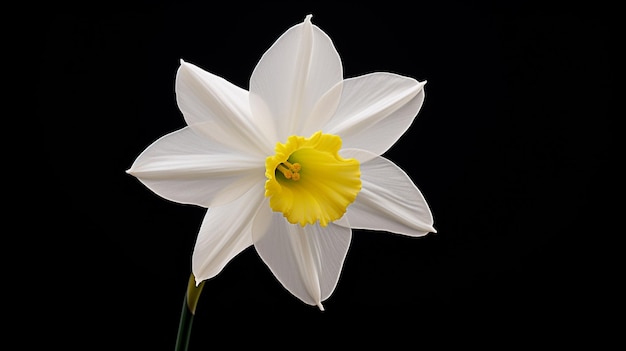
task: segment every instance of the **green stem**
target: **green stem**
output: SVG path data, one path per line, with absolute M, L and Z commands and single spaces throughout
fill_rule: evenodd
M 189 279 L 186 293 L 184 298 L 178 330 L 175 351 L 186 351 L 189 345 L 193 320 L 195 315 L 196 308 L 200 294 L 204 285 L 204 280 L 196 287 L 195 282 L 195 278 L 192 273 Z

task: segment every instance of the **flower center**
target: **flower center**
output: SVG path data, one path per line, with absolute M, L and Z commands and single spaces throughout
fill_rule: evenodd
M 345 213 L 347 208 L 355 199 L 361 188 L 360 171 L 359 162 L 355 159 L 344 159 L 339 154 L 342 142 L 340 136 L 329 134 L 324 134 L 320 131 L 315 133 L 309 138 L 294 135 L 289 137 L 286 143 L 276 143 L 275 154 L 266 158 L 266 171 L 265 196 L 270 198 L 269 204 L 273 211 L 282 213 L 290 223 L 304 225 L 319 222 L 321 226 L 325 226 L 329 223 L 342 217 Z
M 281 172 L 286 179 L 290 179 L 296 181 L 300 179 L 300 176 L 299 171 L 301 170 L 301 166 L 298 162 L 293 164 L 287 161 L 285 161 L 283 162 L 277 166 L 276 170 Z

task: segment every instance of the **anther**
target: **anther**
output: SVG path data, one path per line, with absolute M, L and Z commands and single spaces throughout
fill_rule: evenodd
M 293 175 L 293 173 L 282 164 L 278 164 L 277 168 L 287 179 L 291 179 Z M 299 176 L 298 177 L 299 179 Z
M 283 164 L 287 166 L 292 172 L 296 172 L 296 173 L 300 171 L 301 170 L 301 166 L 299 163 L 295 163 L 293 164 L 288 161 L 283 162 Z
M 285 161 L 277 166 L 277 169 L 286 177 L 284 178 L 290 179 L 296 181 L 300 179 L 300 174 L 298 173 L 301 169 L 301 165 L 299 163 L 295 163 L 293 164 L 287 161 Z

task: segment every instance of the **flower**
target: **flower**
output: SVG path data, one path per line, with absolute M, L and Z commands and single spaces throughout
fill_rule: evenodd
M 251 75 L 249 92 L 182 59 L 177 73 L 175 87 L 177 102 L 188 126 L 160 138 L 142 152 L 128 171 L 156 194 L 175 202 L 196 205 L 208 208 L 199 231 L 192 256 L 192 271 L 198 283 L 217 275 L 232 258 L 251 245 L 284 287 L 303 302 L 323 308 L 322 303 L 335 289 L 351 240 L 352 228 L 386 231 L 416 237 L 435 231 L 430 210 L 423 196 L 406 173 L 382 155 L 405 133 L 420 109 L 424 99 L 424 82 L 391 73 L 373 73 L 344 80 L 341 61 L 332 41 L 324 32 L 312 23 L 310 14 L 303 22 L 287 30 L 264 54 Z

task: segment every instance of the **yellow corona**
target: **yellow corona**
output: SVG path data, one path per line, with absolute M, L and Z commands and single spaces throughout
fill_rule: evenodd
M 286 143 L 276 143 L 275 154 L 266 158 L 266 171 L 265 196 L 269 198 L 270 207 L 276 212 L 281 212 L 290 223 L 303 226 L 318 223 L 323 226 L 342 217 L 351 203 L 355 200 L 361 188 L 360 171 L 360 163 L 355 159 L 345 159 L 338 154 L 343 142 L 339 136 L 318 131 L 309 138 L 295 135 L 288 137 Z

